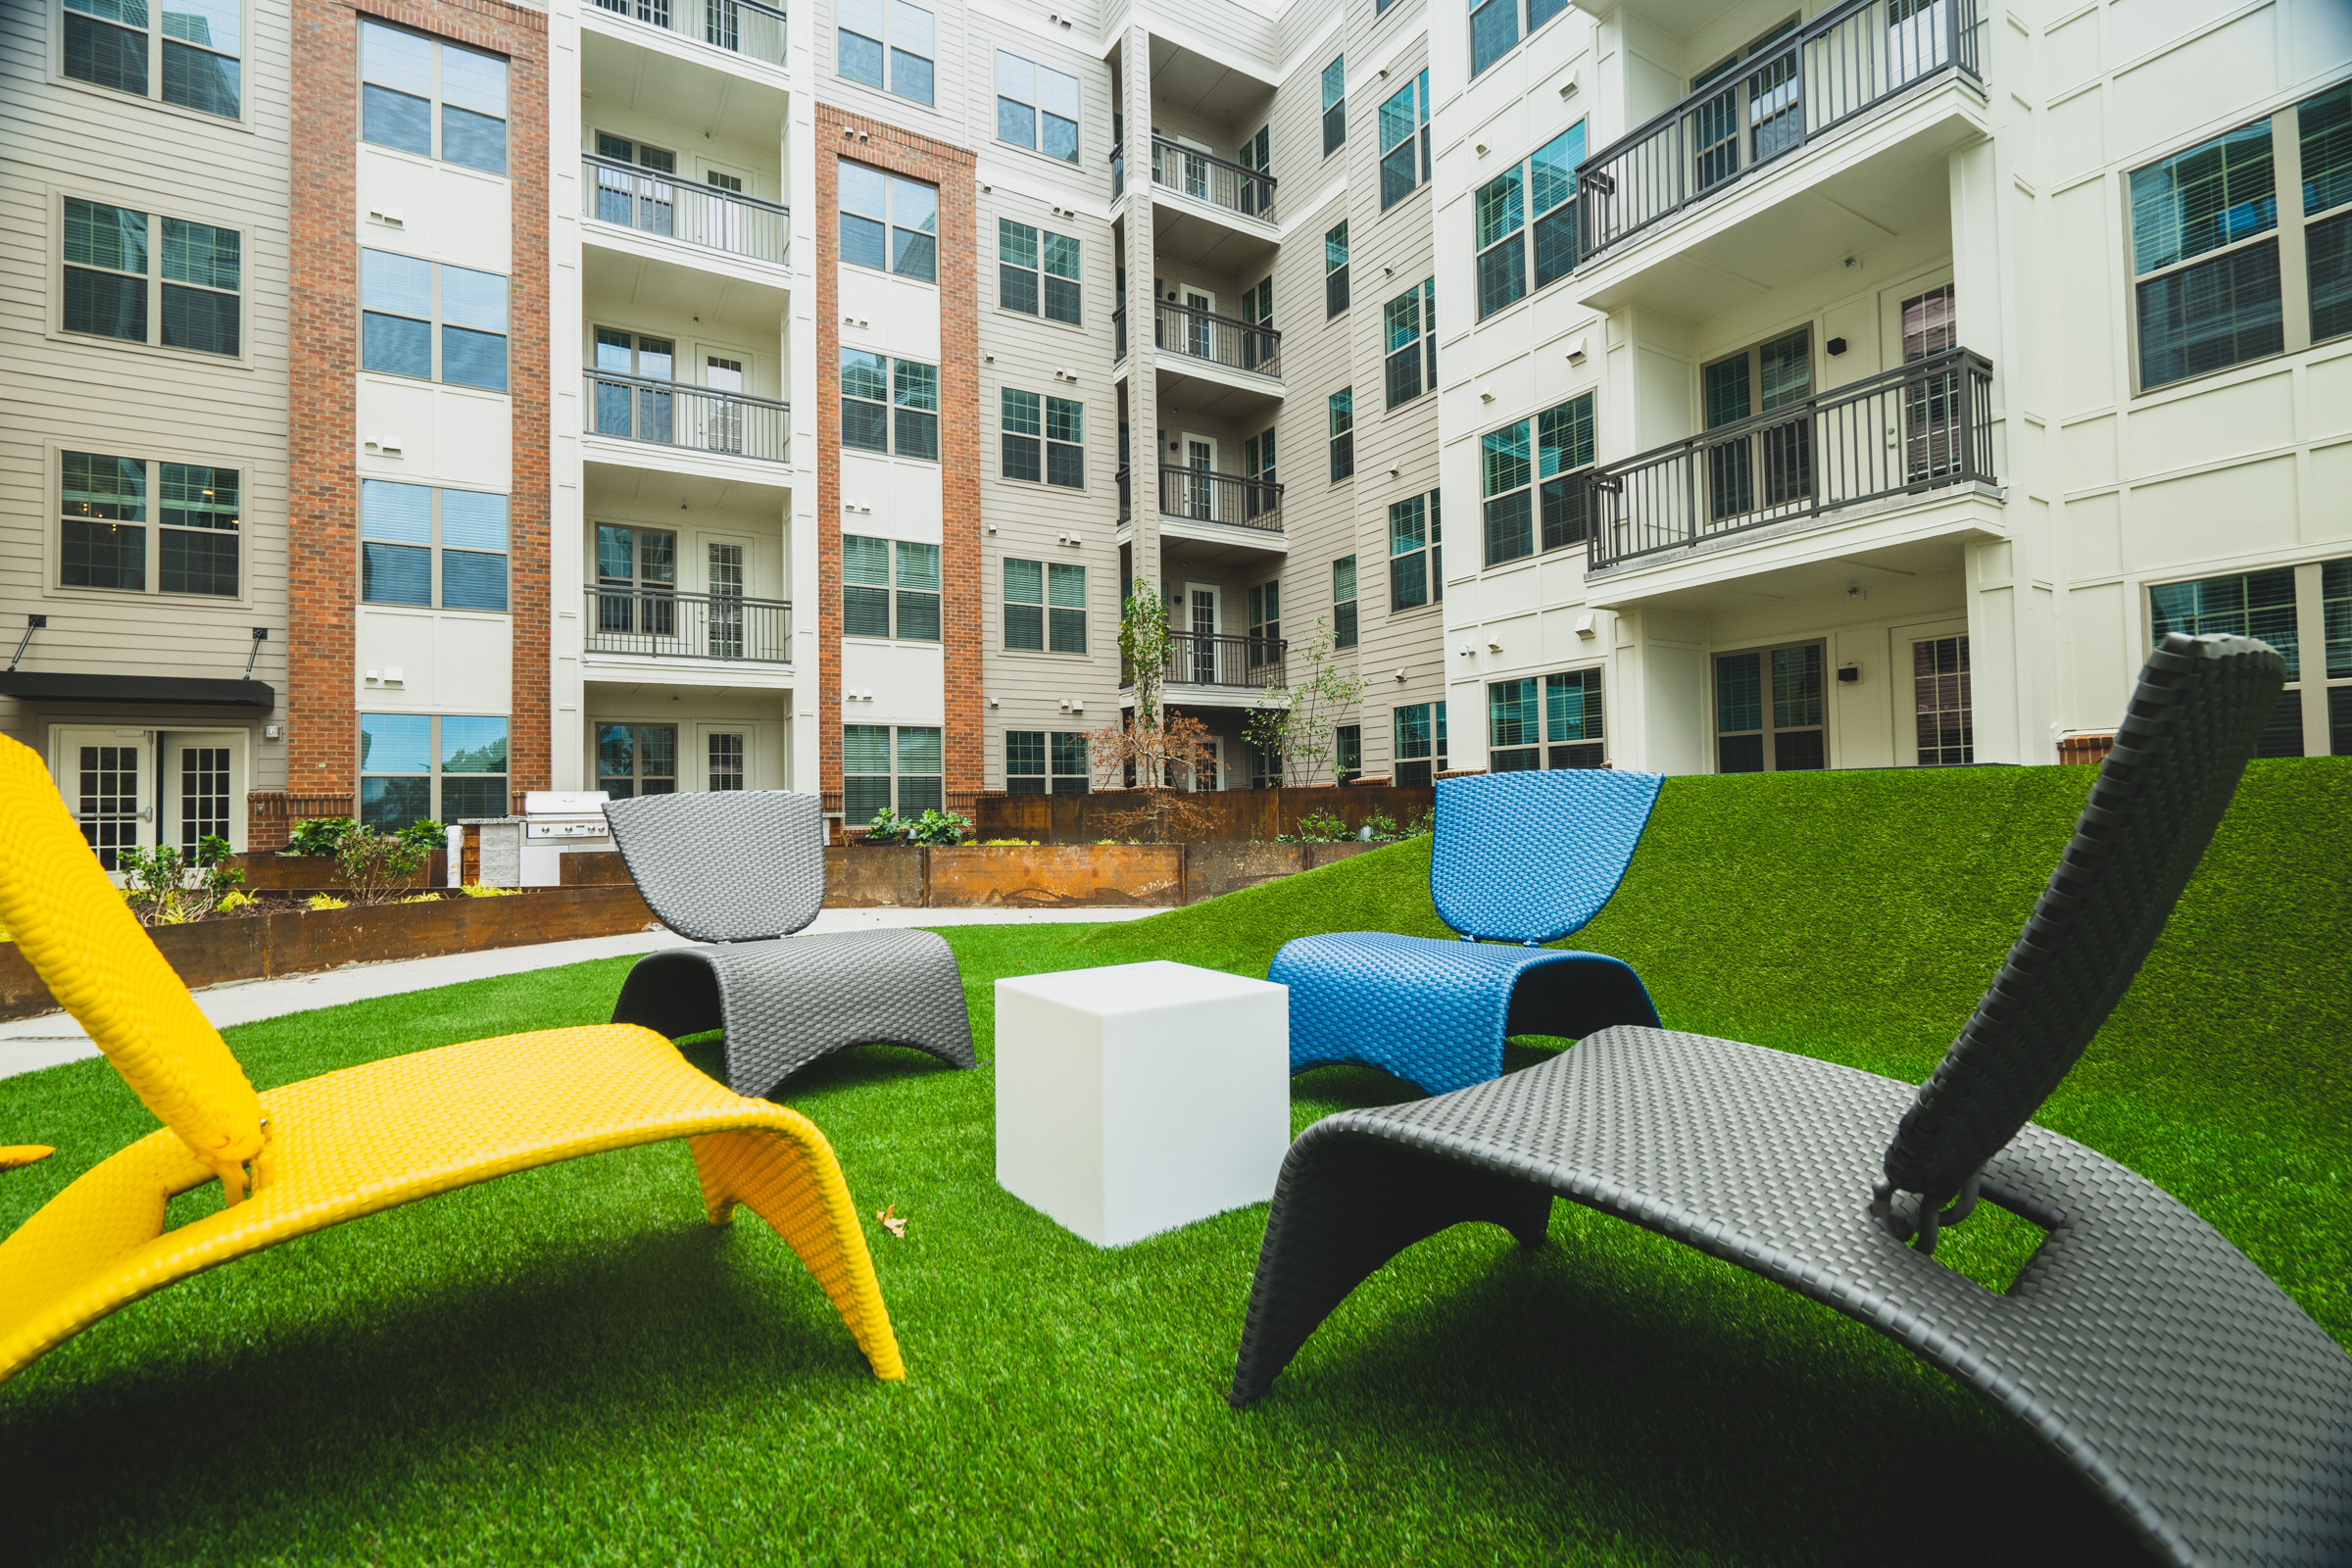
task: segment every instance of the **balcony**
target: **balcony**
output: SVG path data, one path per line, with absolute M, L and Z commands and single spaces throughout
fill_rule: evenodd
M 684 181 L 636 166 L 589 154 L 581 155 L 584 216 L 600 221 L 709 250 L 780 266 L 788 259 L 789 208 L 712 186 Z
M 1595 470 L 1591 479 L 1593 526 L 1588 543 L 1589 568 L 1595 571 L 1697 550 L 1738 535 L 1867 505 L 1973 485 L 1995 486 L 1991 442 L 1991 365 L 1972 350 L 1954 349 Z
M 1173 466 L 1160 466 L 1160 513 L 1163 517 L 1201 522 L 1226 523 L 1275 532 L 1282 532 L 1281 505 L 1284 486 L 1238 475 Z
M 693 454 L 789 464 L 789 404 L 744 394 L 590 369 L 584 372 L 587 401 L 584 434 L 663 447 Z
M 1172 688 L 1206 688 L 1258 693 L 1285 687 L 1286 640 L 1171 631 L 1162 686 L 1170 701 L 1182 701 Z M 1132 679 L 1123 673 L 1122 686 L 1132 686 Z
M 1164 301 L 1156 303 L 1154 345 L 1161 353 L 1181 356 L 1222 368 L 1275 379 L 1280 378 L 1281 332 Z M 1123 338 L 1123 318 L 1118 324 Z
M 775 664 L 790 663 L 790 603 L 726 595 L 676 594 L 655 589 L 602 586 L 584 589 L 588 609 L 585 653 L 632 659 L 690 659 Z
M 1606 308 L 1630 299 L 1611 265 L 1644 238 L 1681 228 L 1678 221 L 1781 170 L 1810 170 L 1770 185 L 1763 201 L 1778 202 L 1820 181 L 1822 202 L 1785 212 L 1772 226 L 1743 233 L 1714 231 L 1752 214 L 1747 203 L 1676 244 L 1712 242 L 1711 252 L 1698 260 L 1746 279 L 1743 301 L 1756 285 L 1777 286 L 1792 267 L 1800 272 L 1941 215 L 1949 199 L 1943 160 L 1950 147 L 1982 130 L 1977 0 L 1929 0 L 1898 17 L 1909 0 L 1846 0 L 1587 160 L 1578 174 L 1578 297 Z M 1674 314 L 1699 318 L 1719 309 L 1700 269 L 1656 283 Z M 1809 149 L 1843 139 L 1847 152 L 1825 161 L 1801 157 Z M 1846 136 L 1866 123 L 1880 126 L 1869 137 Z M 1676 305 L 1694 285 L 1704 297 Z
M 782 69 L 785 65 L 786 13 L 755 0 L 595 0 L 596 9 L 628 18 L 672 34 Z
M 1270 224 L 1274 222 L 1276 179 L 1268 173 L 1252 170 L 1155 134 L 1152 143 L 1152 177 L 1154 184 L 1230 213 Z M 1124 188 L 1123 149 L 1112 150 L 1114 196 Z

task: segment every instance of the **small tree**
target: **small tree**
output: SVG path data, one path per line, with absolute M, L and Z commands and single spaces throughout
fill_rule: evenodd
M 1171 843 L 1189 842 L 1212 832 L 1220 816 L 1212 803 L 1192 790 L 1204 779 L 1214 784 L 1217 757 L 1206 726 L 1196 718 L 1177 714 L 1156 725 L 1104 726 L 1088 732 L 1090 758 L 1098 777 L 1098 788 L 1104 796 L 1125 797 L 1133 804 L 1110 807 L 1106 822 L 1114 837 Z
M 1137 578 L 1123 607 L 1119 640 L 1122 662 L 1133 693 L 1135 724 L 1139 730 L 1156 730 L 1160 721 L 1160 699 L 1169 648 L 1168 609 L 1155 584 Z
M 1294 786 L 1309 786 L 1332 760 L 1338 743 L 1333 720 L 1360 702 L 1367 683 L 1351 669 L 1333 662 L 1334 643 L 1327 617 L 1320 617 L 1310 638 L 1291 645 L 1285 664 L 1286 677 L 1302 662 L 1305 678 L 1269 689 L 1266 704 L 1251 711 L 1245 728 L 1251 745 L 1276 760 L 1275 778 Z

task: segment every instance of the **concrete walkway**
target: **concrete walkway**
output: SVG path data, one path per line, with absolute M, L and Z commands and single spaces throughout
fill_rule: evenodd
M 218 1028 L 312 1009 L 481 979 L 687 945 L 686 940 L 666 931 L 653 931 L 404 960 L 348 965 L 339 969 L 269 979 L 224 983 L 192 993 L 206 1016 Z M 981 924 L 1083 923 L 1129 920 L 1162 911 L 1152 908 L 1116 907 L 1068 909 L 852 908 L 823 910 L 805 934 L 872 929 Z M 0 1077 L 7 1077 L 100 1054 L 70 1014 L 54 1012 L 37 1017 L 0 1022 Z

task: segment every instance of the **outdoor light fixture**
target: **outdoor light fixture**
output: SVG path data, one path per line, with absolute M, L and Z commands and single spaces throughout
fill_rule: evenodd
M 1826 348 L 1829 355 L 1834 357 L 1843 355 L 1847 349 L 1847 340 L 1843 337 L 1835 337 L 1827 341 Z
M 1858 683 L 1861 677 L 1861 670 L 1858 663 L 1848 663 L 1840 666 L 1838 672 L 1838 678 L 1840 683 Z

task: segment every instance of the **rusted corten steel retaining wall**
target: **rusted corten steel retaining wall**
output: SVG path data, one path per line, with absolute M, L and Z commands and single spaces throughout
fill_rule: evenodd
M 150 928 L 149 934 L 180 979 L 190 988 L 335 968 L 351 963 L 428 956 L 636 932 L 656 924 L 633 885 L 539 890 L 503 898 L 465 898 L 330 910 L 300 909 Z M 0 1018 L 27 1017 L 57 1009 L 57 1004 L 13 943 L 0 943 Z

